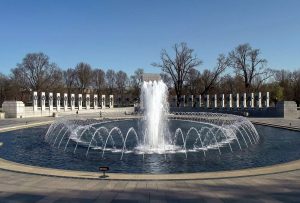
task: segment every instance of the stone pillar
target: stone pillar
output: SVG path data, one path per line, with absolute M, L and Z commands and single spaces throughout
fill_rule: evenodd
M 201 109 L 202 105 L 202 98 L 200 94 L 199 96 L 199 106 Z
M 189 98 L 189 105 L 190 107 L 194 107 L 194 100 L 193 95 L 190 95 Z
M 114 99 L 113 95 L 109 95 L 109 108 L 114 108 Z
M 261 92 L 259 92 L 258 95 L 258 99 L 257 106 L 258 108 L 262 108 L 262 99 Z
M 71 94 L 71 109 L 72 111 L 75 110 L 75 94 Z
M 90 108 L 90 94 L 86 94 L 86 109 L 89 110 Z
M 185 107 L 185 95 L 183 95 L 182 94 L 180 103 L 181 105 L 179 106 L 184 107 Z
M 251 93 L 251 108 L 254 108 L 254 93 Z
M 217 94 L 215 94 L 214 99 L 214 107 L 217 108 L 218 108 L 218 105 Z
M 96 94 L 94 94 L 94 101 L 93 99 L 94 105 L 94 109 L 98 109 L 98 95 Z
M 36 91 L 34 91 L 33 94 L 33 111 L 37 111 L 38 109 L 38 96 Z
M 236 106 L 235 104 L 236 108 L 237 108 L 241 107 L 239 105 L 240 99 L 239 101 L 240 97 L 239 99 L 239 93 L 237 93 L 236 96 Z
M 41 92 L 41 110 L 44 111 L 45 111 L 46 108 L 44 107 L 46 107 L 45 104 L 46 101 L 45 92 Z
M 57 111 L 60 111 L 60 109 L 61 103 L 60 105 L 61 100 L 60 93 L 56 93 L 56 107 Z
M 266 108 L 270 107 L 269 106 L 269 103 L 270 99 L 269 92 L 267 92 L 266 95 Z
M 226 95 L 222 94 L 222 108 L 225 108 L 225 96 Z
M 64 93 L 64 110 L 66 111 L 68 108 L 68 94 L 66 93 Z
M 229 94 L 229 108 L 232 108 L 233 104 L 232 106 L 232 94 Z
M 244 93 L 243 107 L 243 108 L 247 108 L 247 95 L 248 94 Z
M 210 106 L 210 104 L 209 95 L 206 95 L 206 108 L 209 108 Z
M 78 110 L 82 110 L 82 94 L 78 94 Z
M 102 95 L 101 102 L 101 108 L 104 109 L 106 108 L 106 96 L 104 95 Z
M 49 94 L 49 111 L 53 111 L 53 94 L 51 91 Z

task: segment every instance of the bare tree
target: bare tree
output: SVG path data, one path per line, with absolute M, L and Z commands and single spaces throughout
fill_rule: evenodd
M 0 74 L 0 105 L 3 105 L 1 104 L 5 101 L 7 94 L 6 96 L 9 81 L 8 77 L 1 73 Z
M 81 93 L 84 93 L 84 90 L 90 86 L 91 85 L 92 77 L 92 70 L 90 65 L 86 63 L 80 62 L 82 63 L 77 64 L 75 68 L 76 73 L 77 85 Z
M 266 72 L 256 76 L 256 77 L 253 78 L 252 85 L 252 90 L 255 92 L 259 91 L 261 89 L 262 85 L 266 83 L 270 78 L 274 76 L 275 72 L 274 70 L 270 69 L 269 68 L 267 72 L 266 70 Z
M 173 84 L 172 79 L 169 74 L 164 73 L 160 73 L 161 80 L 164 82 L 169 89 L 173 87 Z
M 138 98 L 140 95 L 140 87 L 142 80 L 142 75 L 144 74 L 144 70 L 141 68 L 137 68 L 139 69 L 135 70 L 134 74 L 130 76 L 130 84 L 132 91 L 132 95 L 134 98 Z
M 114 70 L 110 69 L 108 69 L 106 73 L 106 79 L 109 91 L 109 94 L 112 94 L 114 89 L 116 85 L 116 74 Z
M 274 77 L 276 82 L 277 81 L 278 82 L 280 86 L 285 87 L 289 85 L 290 79 L 292 77 L 292 73 L 290 71 L 282 69 L 283 70 L 279 70 L 275 71 Z
M 138 70 L 135 70 L 134 74 L 130 76 L 130 81 L 131 85 L 139 88 L 139 87 L 141 84 L 142 80 L 142 76 L 144 73 L 144 69 L 140 68 L 136 69 Z
M 175 57 L 173 58 L 169 55 L 165 49 L 162 50 L 161 55 L 162 64 L 156 63 L 152 63 L 153 66 L 161 68 L 162 71 L 169 75 L 172 79 L 174 86 L 177 98 L 177 106 L 179 106 L 183 88 L 183 86 L 187 76 L 191 69 L 195 68 L 201 64 L 202 63 L 193 53 L 194 50 L 189 48 L 186 43 L 179 43 L 181 44 L 176 44 L 174 45 Z
M 202 86 L 203 88 L 200 94 L 202 95 L 207 94 L 209 90 L 215 86 L 218 81 L 219 77 L 226 69 L 229 65 L 229 58 L 221 54 L 217 59 L 217 64 L 215 68 L 212 71 L 208 70 L 204 70 L 200 77 L 202 81 Z
M 76 86 L 76 79 L 77 75 L 75 70 L 71 68 L 68 69 L 64 71 L 63 72 L 64 84 L 67 90 L 68 94 L 68 96 L 69 94 L 70 96 L 72 89 L 73 91 Z
M 221 79 L 220 84 L 220 88 L 223 94 L 224 93 L 228 93 L 226 94 L 230 93 L 237 92 L 236 87 L 236 77 L 235 77 L 230 74 L 228 74 L 224 75 Z
M 294 99 L 297 103 L 299 107 L 300 104 L 300 69 L 299 69 L 295 71 L 294 71 L 292 75 L 293 85 Z
M 127 81 L 128 83 L 128 78 L 126 73 L 122 71 L 118 71 L 116 74 L 116 83 L 118 91 L 118 92 L 122 99 L 124 97 L 124 93 L 126 88 Z
M 242 93 L 244 90 L 244 82 L 242 77 L 238 75 L 233 75 L 229 73 L 221 77 L 217 85 L 216 86 L 216 91 L 214 92 L 230 93 L 234 93 L 234 92 L 238 93 Z
M 199 81 L 200 83 L 200 75 L 201 75 L 199 71 L 193 68 L 194 69 L 191 69 L 187 75 L 187 81 L 186 79 L 187 83 L 186 86 L 187 86 L 189 94 L 194 95 L 196 95 L 198 91 L 199 85 L 200 87 Z
M 275 71 L 275 81 L 283 90 L 283 98 L 281 99 L 290 100 L 295 100 L 299 105 L 300 101 L 300 69 L 292 72 L 287 70 L 283 70 Z
M 238 46 L 234 50 L 229 53 L 229 56 L 231 61 L 231 65 L 235 70 L 237 75 L 241 75 L 244 79 L 244 86 L 246 91 L 249 92 L 252 87 L 253 80 L 257 77 L 260 77 L 261 82 L 265 81 L 266 80 L 272 76 L 270 69 L 266 68 L 266 66 L 267 60 L 263 58 L 260 57 L 260 50 L 258 49 L 254 49 L 248 44 L 242 44 Z
M 101 69 L 96 69 L 94 70 L 93 71 L 93 82 L 94 88 L 95 88 L 99 98 L 101 91 L 103 91 L 105 87 L 106 83 L 105 85 L 105 72 Z
M 61 85 L 62 76 L 62 72 L 55 63 L 49 63 L 49 57 L 43 53 L 30 53 L 26 55 L 21 64 L 17 64 L 16 68 L 12 69 L 12 80 L 18 85 L 27 91 L 37 91 L 54 90 Z

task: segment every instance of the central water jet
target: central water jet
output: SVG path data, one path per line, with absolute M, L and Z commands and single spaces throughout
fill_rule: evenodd
M 167 101 L 168 89 L 166 85 L 161 81 L 153 81 L 146 82 L 144 81 L 142 86 L 141 93 L 141 104 L 144 111 L 144 123 L 145 135 L 144 139 L 145 139 L 143 147 L 147 150 L 158 152 L 156 151 L 164 151 L 166 146 L 170 144 L 167 136 L 168 134 L 167 118 L 169 110 L 168 102 Z

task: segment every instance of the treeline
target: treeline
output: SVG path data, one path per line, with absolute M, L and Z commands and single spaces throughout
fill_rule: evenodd
M 165 50 L 161 50 L 161 63 L 155 63 L 152 65 L 161 68 L 162 72 L 162 77 L 169 86 L 172 94 L 177 96 L 178 106 L 181 95 L 193 95 L 241 93 L 260 92 L 270 92 L 271 98 L 271 102 L 275 102 L 282 100 L 291 100 L 296 101 L 299 106 L 300 102 L 300 67 L 297 71 L 281 70 L 276 70 L 268 67 L 267 60 L 263 58 L 260 50 L 252 47 L 248 44 L 243 44 L 239 45 L 227 54 L 220 54 L 216 60 L 216 64 L 214 68 L 201 70 L 202 61 L 194 54 L 194 50 L 188 47 L 186 43 L 174 44 L 173 49 L 174 53 L 170 54 Z
M 2 74 L 0 76 L 0 91 L 1 105 L 4 100 L 20 100 L 26 103 L 30 103 L 32 99 L 32 91 L 43 92 L 53 92 L 68 93 L 69 97 L 71 93 L 79 94 L 78 93 L 86 94 L 85 93 L 102 95 L 103 94 L 112 94 L 123 103 L 127 100 L 131 99 L 131 102 L 138 99 L 139 95 L 139 84 L 143 69 L 137 69 L 133 75 L 129 76 L 123 70 L 116 71 L 112 69 L 108 69 L 106 72 L 100 68 L 93 68 L 87 63 L 81 62 L 76 65 L 76 67 L 63 70 L 56 64 L 50 61 L 49 57 L 43 53 L 29 53 L 24 58 L 22 62 L 12 69 L 10 75 L 6 76 Z
M 180 43 L 173 46 L 174 54 L 169 54 L 164 48 L 160 54 L 161 62 L 151 64 L 161 69 L 161 76 L 169 88 L 170 95 L 175 95 L 179 98 L 183 95 L 197 95 L 229 93 L 269 92 L 273 102 L 284 100 L 293 100 L 300 104 L 300 69 L 294 71 L 284 70 L 275 70 L 267 66 L 267 60 L 263 58 L 259 49 L 252 48 L 249 44 L 243 44 L 239 45 L 230 52 L 226 54 L 220 54 L 216 60 L 216 66 L 210 69 L 201 69 L 202 61 L 194 54 L 194 50 L 188 47 L 186 43 Z M 63 70 L 56 64 L 50 61 L 49 57 L 43 53 L 29 53 L 24 58 L 22 62 L 18 64 L 11 71 L 9 75 L 0 74 L 0 105 L 5 100 L 20 100 L 26 103 L 30 103 L 32 99 L 32 91 L 38 91 L 68 93 L 68 95 L 82 93 L 99 94 L 114 94 L 116 99 L 120 102 L 128 104 L 129 99 L 131 103 L 139 100 L 141 76 L 144 72 L 143 69 L 138 69 L 130 76 L 125 72 L 121 70 L 117 71 L 110 69 L 106 71 L 100 68 L 95 68 L 84 62 L 80 62 L 74 67 Z

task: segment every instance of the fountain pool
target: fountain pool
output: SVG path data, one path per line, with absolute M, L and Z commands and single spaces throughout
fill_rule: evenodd
M 217 148 L 212 147 L 206 150 L 204 155 L 203 150 L 189 150 L 186 157 L 184 150 L 176 149 L 178 152 L 169 152 L 165 154 L 153 153 L 148 153 L 142 154 L 138 150 L 137 152 L 129 151 L 136 146 L 136 142 L 132 135 L 128 137 L 128 148 L 121 160 L 122 152 L 117 148 L 122 149 L 122 144 L 118 145 L 116 149 L 107 149 L 102 157 L 103 153 L 101 149 L 90 149 L 86 157 L 87 145 L 78 145 L 75 153 L 76 142 L 70 141 L 65 151 L 63 143 L 58 147 L 59 143 L 57 140 L 55 145 L 45 141 L 44 136 L 47 131 L 49 126 L 43 126 L 26 129 L 13 131 L 4 133 L 0 133 L 0 142 L 4 143 L 0 150 L 0 157 L 5 159 L 24 164 L 52 168 L 97 172 L 100 165 L 106 165 L 110 167 L 110 172 L 123 173 L 182 173 L 220 171 L 250 168 L 273 165 L 290 161 L 300 159 L 300 141 L 299 132 L 263 126 L 255 126 L 260 137 L 259 142 L 248 146 L 248 148 L 241 139 L 241 150 L 235 140 L 232 144 L 233 152 L 230 149 L 229 144 L 225 144 L 220 147 L 221 155 Z M 172 120 L 169 123 L 169 127 L 172 133 L 179 127 L 185 132 L 190 129 L 190 126 L 202 126 L 202 124 L 195 124 L 195 121 Z M 140 121 L 137 119 L 133 120 L 111 121 L 105 125 L 110 129 L 117 124 L 125 134 L 130 126 L 138 127 Z M 191 142 L 192 146 L 196 137 L 196 132 L 191 132 Z M 100 122 L 95 120 L 83 121 L 89 123 Z M 178 145 L 182 144 L 179 138 Z

